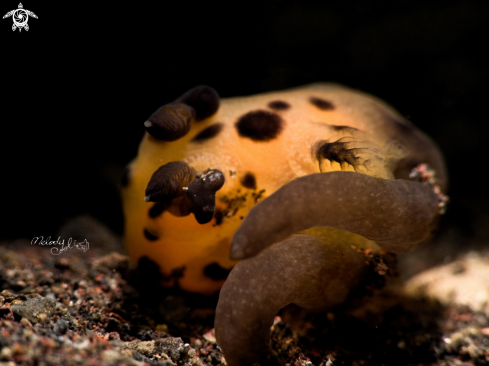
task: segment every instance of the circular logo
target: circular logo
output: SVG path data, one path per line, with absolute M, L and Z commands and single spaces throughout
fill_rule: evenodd
M 16 9 L 13 14 L 12 16 L 14 24 L 18 27 L 20 28 L 25 26 L 26 25 L 28 20 L 28 16 L 27 12 L 23 9 Z

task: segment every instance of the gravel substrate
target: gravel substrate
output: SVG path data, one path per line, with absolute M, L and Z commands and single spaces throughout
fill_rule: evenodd
M 138 272 L 132 269 L 121 248 L 119 239 L 92 219 L 84 217 L 76 220 L 62 229 L 61 234 L 86 239 L 91 243 L 88 250 L 74 248 L 57 255 L 52 255 L 49 246 L 33 245 L 28 239 L 5 243 L 0 248 L 0 365 L 224 365 L 225 361 L 213 335 L 213 318 L 217 297 L 206 298 L 157 287 L 156 274 Z M 386 290 L 373 299 L 369 299 L 361 312 L 340 310 L 312 315 L 294 306 L 287 307 L 276 318 L 271 335 L 274 354 L 270 362 L 294 365 L 489 365 L 489 317 L 485 312 L 458 305 L 437 302 L 433 300 L 408 298 Z

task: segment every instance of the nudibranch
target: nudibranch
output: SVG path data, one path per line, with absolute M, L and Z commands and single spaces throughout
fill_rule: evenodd
M 187 291 L 210 294 L 221 289 L 215 323 L 217 340 L 230 366 L 264 362 L 269 349 L 269 329 L 277 312 L 287 304 L 294 303 L 312 311 L 341 304 L 360 283 L 367 270 L 364 257 L 358 250 L 404 252 L 411 250 L 430 238 L 446 202 L 446 173 L 442 156 L 435 144 L 391 107 L 371 95 L 333 83 L 317 83 L 298 88 L 252 96 L 220 99 L 215 89 L 204 86 L 196 87 L 174 101 L 158 109 L 144 124 L 146 130 L 136 158 L 126 168 L 122 182 L 126 248 L 132 260 L 142 266 L 152 262 L 159 266 L 164 286 L 178 286 Z

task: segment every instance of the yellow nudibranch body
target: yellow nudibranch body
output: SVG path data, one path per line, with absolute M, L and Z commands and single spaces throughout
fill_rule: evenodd
M 141 265 L 148 259 L 158 265 L 166 286 L 178 286 L 187 291 L 210 294 L 219 290 L 228 274 L 237 261 L 230 259 L 231 241 L 250 209 L 296 178 L 314 174 L 347 171 L 387 180 L 408 179 L 410 171 L 419 164 L 427 162 L 436 171 L 439 185 L 444 189 L 445 173 L 441 157 L 431 141 L 392 108 L 373 96 L 335 84 L 317 83 L 293 89 L 251 96 L 220 99 L 214 90 L 204 86 L 195 88 L 174 102 L 160 108 L 145 124 L 147 130 L 139 147 L 138 155 L 126 168 L 122 190 L 125 219 L 125 243 L 130 258 Z M 208 197 L 215 195 L 215 206 L 194 202 L 187 191 L 193 181 L 204 177 L 210 172 L 220 172 L 218 179 L 222 187 L 212 190 Z M 353 234 L 341 227 L 330 230 L 336 237 L 340 229 L 345 240 L 361 247 L 377 247 L 370 236 Z M 281 210 L 281 215 L 296 211 L 299 200 Z M 260 225 L 273 225 L 276 217 L 272 213 Z M 235 251 L 234 258 L 245 258 L 244 252 Z

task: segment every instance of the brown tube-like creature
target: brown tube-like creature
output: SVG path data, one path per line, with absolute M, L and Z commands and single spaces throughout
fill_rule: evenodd
M 342 302 L 350 291 L 357 285 L 365 268 L 364 259 L 354 252 L 347 241 L 328 240 L 310 235 L 292 235 L 298 232 L 314 227 L 328 227 L 346 230 L 376 242 L 383 249 L 393 252 L 404 252 L 410 250 L 430 237 L 439 216 L 439 198 L 431 185 L 415 181 L 382 179 L 355 172 L 333 172 L 321 174 L 314 174 L 295 179 L 253 208 L 236 233 L 232 242 L 231 255 L 233 259 L 245 259 L 234 268 L 222 289 L 216 313 L 215 327 L 217 340 L 230 366 L 243 365 L 264 362 L 269 350 L 269 329 L 277 312 L 286 305 L 294 303 L 307 309 L 327 308 Z
M 428 239 L 435 228 L 438 214 L 438 198 L 429 185 L 414 181 L 381 179 L 354 172 L 333 172 L 323 174 L 319 173 L 295 179 L 259 204 L 251 209 L 249 214 L 235 234 L 231 248 L 231 259 L 244 259 L 255 255 L 260 251 L 272 244 L 280 241 L 297 232 L 318 226 L 338 228 L 359 234 L 379 244 L 383 249 L 393 252 L 407 252 Z
M 353 288 L 357 286 L 366 269 L 364 257 L 342 242 L 329 241 L 310 235 L 299 234 L 290 237 L 281 242 L 271 246 L 254 257 L 238 263 L 229 276 L 222 289 L 216 313 L 215 326 L 218 344 L 224 351 L 227 364 L 231 366 L 248 366 L 257 363 L 265 365 L 269 351 L 270 327 L 277 312 L 287 304 L 294 303 L 308 310 L 318 310 L 342 303 Z

